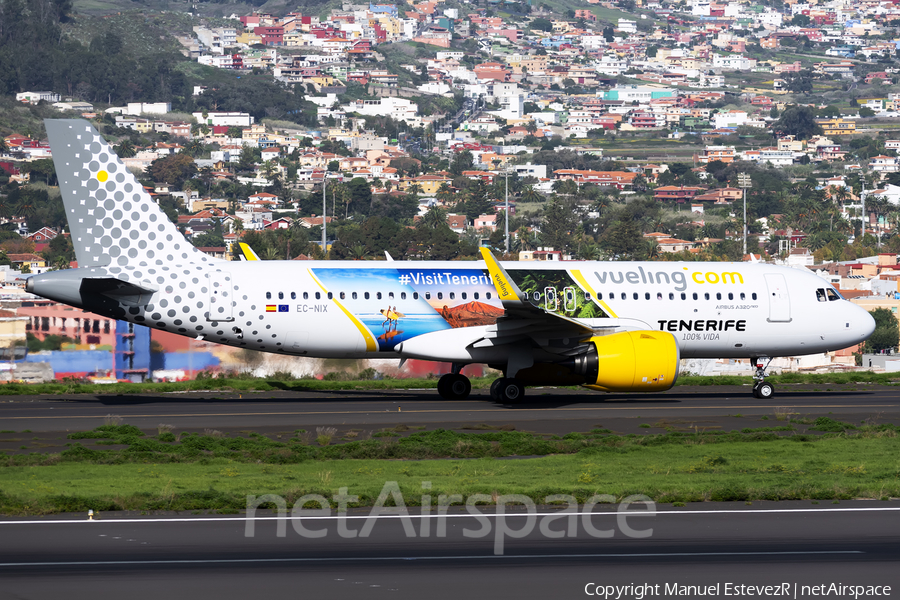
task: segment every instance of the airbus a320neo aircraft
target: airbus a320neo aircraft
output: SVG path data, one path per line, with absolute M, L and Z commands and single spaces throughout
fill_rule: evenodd
M 438 389 L 444 399 L 467 398 L 472 385 L 459 371 L 467 364 L 484 363 L 504 373 L 490 388 L 493 399 L 511 403 L 522 399 L 525 385 L 582 385 L 602 391 L 660 391 L 675 385 L 680 358 L 752 358 L 756 369 L 755 397 L 769 398 L 775 390 L 764 378 L 771 357 L 808 354 L 839 349 L 864 341 L 875 328 L 869 313 L 849 302 L 819 276 L 803 271 L 760 264 L 643 262 L 586 262 L 500 263 L 484 248 L 483 261 L 457 262 L 256 261 L 252 250 L 244 249 L 249 260 L 230 262 L 204 255 L 187 242 L 90 123 L 82 120 L 48 120 L 46 124 L 79 268 L 31 276 L 27 291 L 108 317 L 236 347 L 307 357 L 424 359 L 452 363 L 452 372 L 440 378 Z

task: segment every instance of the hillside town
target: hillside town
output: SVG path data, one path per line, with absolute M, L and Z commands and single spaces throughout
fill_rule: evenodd
M 190 241 L 205 253 L 228 260 L 242 258 L 239 242 L 247 243 L 260 259 L 447 260 L 477 257 L 478 247 L 489 247 L 506 260 L 720 260 L 768 262 L 814 271 L 854 303 L 896 315 L 900 306 L 900 68 L 900 9 L 894 3 L 834 0 L 826 2 L 578 1 L 563 9 L 538 2 L 433 0 L 420 3 L 345 5 L 326 11 L 234 15 L 226 19 L 198 19 L 190 32 L 173 32 L 183 60 L 209 77 L 191 81 L 185 96 L 164 102 L 152 97 L 105 103 L 83 94 L 39 89 L 16 92 L 15 103 L 44 115 L 86 118 L 99 128 L 131 171 Z M 0 146 L 0 281 L 3 285 L 0 318 L 8 361 L 48 365 L 10 378 L 107 377 L 136 380 L 192 377 L 203 370 L 237 368 L 241 358 L 159 331 L 138 334 L 130 324 L 102 319 L 28 295 L 23 288 L 28 274 L 77 266 L 66 229 L 47 136 L 24 130 L 6 133 Z M 895 342 L 781 361 L 780 369 L 869 368 L 900 370 Z M 278 92 L 291 100 L 250 107 L 236 100 L 244 85 L 258 85 L 260 104 Z M 686 365 L 702 373 L 749 370 L 745 360 Z

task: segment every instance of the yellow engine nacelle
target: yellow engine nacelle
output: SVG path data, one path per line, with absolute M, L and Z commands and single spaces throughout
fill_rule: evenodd
M 675 338 L 671 333 L 659 331 L 646 330 L 644 331 L 629 331 L 603 336 L 592 337 L 590 341 L 593 345 L 596 352 L 596 358 L 592 356 L 595 352 L 590 352 L 587 358 L 591 362 L 596 361 L 596 384 L 585 384 L 587 388 L 612 392 L 639 391 L 663 391 L 672 387 L 677 380 L 680 352 Z

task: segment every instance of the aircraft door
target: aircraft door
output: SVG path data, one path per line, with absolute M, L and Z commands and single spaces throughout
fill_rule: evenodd
M 766 274 L 765 277 L 768 293 L 769 309 L 769 322 L 791 322 L 790 298 L 788 294 L 785 277 L 781 274 Z
M 234 299 L 232 278 L 229 272 L 217 271 L 208 273 L 209 289 L 209 310 L 207 314 L 207 321 L 233 321 L 233 303 Z

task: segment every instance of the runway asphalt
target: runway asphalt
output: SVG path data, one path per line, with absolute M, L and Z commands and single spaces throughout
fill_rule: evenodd
M 255 597 L 390 598 L 586 598 L 608 586 L 649 585 L 658 592 L 644 597 L 729 598 L 728 589 L 748 598 L 776 597 L 743 588 L 725 588 L 725 584 L 752 586 L 787 586 L 778 597 L 812 598 L 826 596 L 803 592 L 806 585 L 892 586 L 884 597 L 896 597 L 900 584 L 900 508 L 893 503 L 856 501 L 822 505 L 807 503 L 704 504 L 678 508 L 659 508 L 655 514 L 645 514 L 651 507 L 632 504 L 627 510 L 643 515 L 620 518 L 614 505 L 593 516 L 577 515 L 573 537 L 549 538 L 547 532 L 567 532 L 568 518 L 541 506 L 529 530 L 526 516 L 477 518 L 457 511 L 446 519 L 446 537 L 437 537 L 437 519 L 431 518 L 427 537 L 421 534 L 424 520 L 413 515 L 405 532 L 403 520 L 392 515 L 373 521 L 369 537 L 359 537 L 369 513 L 352 511 L 342 525 L 357 536 L 340 535 L 338 519 L 303 520 L 305 530 L 325 532 L 321 538 L 310 539 L 289 520 L 279 538 L 277 519 L 256 522 L 250 536 L 245 517 L 117 517 L 89 523 L 82 514 L 70 521 L 60 518 L 0 521 L 0 598 L 246 598 Z M 665 594 L 666 586 L 718 586 L 713 593 Z M 521 538 L 503 534 L 502 554 L 495 554 L 498 525 L 505 532 L 527 531 Z M 633 588 L 618 598 L 641 598 Z M 466 537 L 474 533 L 487 529 L 486 537 Z M 596 532 L 587 533 L 584 519 Z M 597 537 L 602 530 L 612 537 Z
M 525 537 L 503 536 L 503 555 L 494 555 L 496 536 L 466 537 L 463 530 L 477 530 L 484 524 L 465 514 L 447 519 L 446 537 L 436 537 L 436 523 L 423 538 L 421 518 L 410 524 L 417 537 L 408 537 L 400 519 L 378 519 L 369 537 L 341 538 L 334 520 L 317 521 L 308 528 L 326 530 L 325 538 L 308 539 L 287 522 L 284 537 L 277 537 L 277 521 L 259 521 L 252 537 L 247 537 L 244 517 L 181 515 L 103 515 L 103 521 L 87 523 L 85 515 L 0 521 L 0 598 L 245 598 L 258 596 L 344 598 L 603 598 L 604 587 L 649 584 L 651 588 L 621 588 L 608 598 L 635 599 L 662 597 L 696 598 L 855 597 L 846 593 L 804 593 L 803 585 L 893 585 L 888 595 L 856 597 L 896 597 L 900 588 L 900 506 L 894 501 L 843 501 L 837 505 L 822 503 L 701 504 L 682 508 L 660 507 L 657 516 L 628 518 L 635 530 L 653 529 L 648 538 L 628 538 L 613 515 L 596 516 L 588 522 L 615 531 L 611 538 L 588 535 L 581 516 L 576 518 L 575 537 L 551 538 L 541 529 L 542 515 Z M 680 387 L 660 395 L 616 395 L 561 389 L 531 390 L 528 403 L 514 407 L 495 404 L 481 390 L 462 403 L 443 401 L 434 390 L 243 393 L 212 392 L 123 396 L 0 397 L 0 448 L 9 452 L 60 451 L 68 431 L 87 430 L 102 424 L 109 414 L 149 431 L 166 422 L 179 430 L 257 431 L 267 435 L 320 425 L 372 430 L 406 424 L 413 430 L 443 428 L 467 430 L 502 428 L 560 434 L 603 426 L 617 433 L 660 433 L 665 430 L 732 429 L 778 425 L 777 414 L 808 418 L 826 415 L 837 420 L 900 423 L 900 400 L 894 387 L 866 385 L 780 386 L 776 399 L 754 400 L 746 387 Z M 774 594 L 723 587 L 727 583 L 759 586 L 789 584 L 785 594 Z M 699 587 L 666 594 L 666 584 L 719 586 L 702 594 Z M 359 530 L 367 513 L 352 513 L 350 528 Z M 505 520 L 513 531 L 527 524 L 525 516 Z M 556 521 L 552 530 L 564 529 L 569 522 Z
M 560 435 L 603 427 L 617 433 L 659 433 L 665 430 L 730 430 L 774 425 L 778 414 L 814 419 L 820 415 L 857 424 L 863 421 L 900 424 L 900 396 L 896 387 L 868 385 L 782 385 L 774 399 L 759 400 L 752 397 L 749 386 L 678 387 L 663 394 L 605 394 L 578 389 L 530 388 L 526 403 L 514 406 L 492 403 L 485 390 L 476 390 L 467 401 L 443 401 L 434 390 L 230 393 L 218 391 L 185 393 L 120 395 L 0 396 L 0 450 L 18 450 L 22 432 L 33 433 L 49 448 L 55 447 L 54 436 L 63 441 L 67 432 L 88 430 L 104 423 L 108 415 L 120 417 L 123 422 L 152 432 L 163 423 L 182 431 L 214 429 L 229 433 L 251 430 L 266 434 L 282 434 L 301 429 L 311 431 L 320 426 L 371 432 L 400 425 L 428 429 L 444 428 L 455 429 L 503 428 Z

